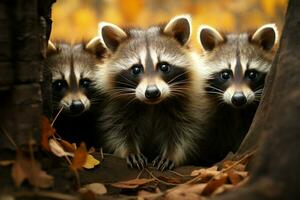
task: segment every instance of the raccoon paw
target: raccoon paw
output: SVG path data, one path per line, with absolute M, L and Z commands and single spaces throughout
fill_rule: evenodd
M 127 165 L 132 168 L 136 168 L 140 170 L 141 169 L 145 168 L 147 165 L 147 159 L 144 155 L 140 154 L 130 154 L 126 159 Z
M 168 170 L 172 170 L 175 166 L 175 162 L 167 158 L 164 158 L 160 156 L 159 156 L 155 158 L 152 163 L 154 167 L 158 170 L 163 171 Z

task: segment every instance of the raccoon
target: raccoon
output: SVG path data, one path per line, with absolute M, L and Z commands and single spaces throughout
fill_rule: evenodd
M 206 90 L 217 109 L 211 124 L 210 133 L 211 139 L 216 142 L 210 142 L 212 148 L 220 148 L 222 151 L 212 151 L 215 155 L 209 157 L 220 161 L 229 151 L 236 151 L 248 130 L 251 124 L 263 91 L 265 78 L 270 69 L 275 52 L 278 36 L 277 28 L 275 24 L 267 24 L 262 26 L 255 31 L 248 33 L 233 34 L 235 33 L 224 34 L 209 26 L 205 25 L 200 26 L 197 37 L 203 50 L 201 57 L 202 65 L 206 74 L 205 77 L 208 77 L 207 86 Z
M 94 107 L 99 107 L 103 98 L 95 86 L 95 73 L 96 69 L 103 61 L 106 51 L 97 37 L 87 43 L 78 43 L 73 45 L 68 43 L 62 42 L 53 43 L 49 41 L 47 53 L 47 57 L 45 60 L 45 67 L 46 73 L 51 73 L 52 77 L 52 92 L 53 116 L 57 115 L 62 108 L 62 111 L 54 124 L 54 126 L 60 136 L 71 142 L 86 142 L 88 146 L 92 146 L 96 145 L 93 136 L 96 114 Z
M 102 131 L 104 135 L 104 149 L 126 159 L 129 166 L 140 169 L 147 165 L 147 160 L 152 160 L 152 164 L 159 170 L 166 170 L 188 162 L 188 158 L 194 154 L 195 140 L 200 137 L 203 125 L 206 121 L 209 106 L 204 89 L 204 80 L 196 64 L 193 53 L 189 49 L 188 45 L 191 35 L 191 20 L 189 16 L 177 16 L 164 25 L 154 26 L 147 29 L 139 29 L 135 28 L 123 29 L 113 24 L 103 22 L 99 24 L 99 34 L 103 44 L 113 54 L 97 73 L 99 89 L 107 95 L 107 104 L 99 121 L 103 124 Z

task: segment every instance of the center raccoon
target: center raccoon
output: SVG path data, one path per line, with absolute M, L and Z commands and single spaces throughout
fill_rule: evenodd
M 197 36 L 203 51 L 200 61 L 208 78 L 206 91 L 217 109 L 209 129 L 209 134 L 212 141 L 207 143 L 211 144 L 212 154 L 207 153 L 207 160 L 211 160 L 217 158 L 211 162 L 220 161 L 230 151 L 236 151 L 248 131 L 255 113 L 262 94 L 266 75 L 270 70 L 275 53 L 278 36 L 277 29 L 275 24 L 266 24 L 253 31 L 241 33 L 223 33 L 218 31 L 212 27 L 205 25 L 200 26 Z
M 45 73 L 50 73 L 52 77 L 52 94 L 53 114 L 55 117 L 62 108 L 62 110 L 54 124 L 54 127 L 62 138 L 75 143 L 85 142 L 89 146 L 97 145 L 93 137 L 95 123 L 93 122 L 98 114 L 96 112 L 94 108 L 97 107 L 97 112 L 102 99 L 102 97 L 98 90 L 94 87 L 95 83 L 95 73 L 97 66 L 102 64 L 106 51 L 100 43 L 98 38 L 94 38 L 88 43 L 82 43 L 72 44 L 64 42 L 55 42 L 53 43 L 49 41 L 47 53 L 47 58 L 45 61 Z
M 152 160 L 154 166 L 161 170 L 169 169 L 187 162 L 189 157 L 194 156 L 196 146 L 195 141 L 199 139 L 203 130 L 203 125 L 206 121 L 209 104 L 206 99 L 204 88 L 204 80 L 196 64 L 193 54 L 189 49 L 188 42 L 191 36 L 191 24 L 189 16 L 177 16 L 164 25 L 151 27 L 147 29 L 138 29 L 134 28 L 124 29 L 112 24 L 104 22 L 100 23 L 99 34 L 103 44 L 113 54 L 98 72 L 98 86 L 107 96 L 107 100 L 103 115 L 99 120 L 102 125 L 102 131 L 105 135 L 104 149 L 127 159 L 128 166 L 142 168 L 147 164 L 147 159 Z

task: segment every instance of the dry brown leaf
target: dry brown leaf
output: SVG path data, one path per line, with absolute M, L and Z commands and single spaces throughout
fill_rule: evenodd
M 229 168 L 234 169 L 238 171 L 245 171 L 245 165 L 243 164 L 237 164 L 235 163 L 239 161 L 225 161 L 223 164 L 223 169 Z
M 157 193 L 151 192 L 145 190 L 141 190 L 139 191 L 138 192 L 138 196 L 137 194 L 138 198 L 136 199 L 141 200 L 148 199 L 146 200 L 157 199 L 155 198 L 161 194 L 161 193 L 159 190 Z
M 100 161 L 94 158 L 92 155 L 88 154 L 86 160 L 85 165 L 84 163 L 83 168 L 90 169 L 94 168 L 95 166 L 100 164 Z
M 67 141 L 62 139 L 60 139 L 59 142 L 65 151 L 74 153 L 76 149 L 76 146 L 75 146 Z
M 129 189 L 133 189 L 139 187 L 139 186 L 147 184 L 155 181 L 155 179 L 151 178 L 152 179 L 147 179 L 143 178 L 141 179 L 134 179 L 126 181 L 122 181 L 111 184 L 113 186 L 119 188 Z
M 218 168 L 217 166 L 213 166 L 209 168 L 204 169 L 206 168 L 204 168 L 197 170 L 193 170 L 190 175 L 193 176 L 200 176 L 198 175 L 205 176 L 214 176 L 218 174 L 219 173 Z
M 213 193 L 213 195 L 222 194 L 231 190 L 231 188 L 232 190 L 234 186 L 229 184 L 225 184 L 216 189 Z
M 49 146 L 52 153 L 59 157 L 70 156 L 74 156 L 74 154 L 72 153 L 70 153 L 64 150 L 62 146 L 57 141 L 53 139 L 50 139 L 49 142 Z
M 14 162 L 14 160 L 1 160 L 0 162 L 0 166 L 3 166 L 4 167 L 12 165 Z
M 52 127 L 50 122 L 48 118 L 44 116 L 42 116 L 41 121 L 41 141 L 40 141 L 42 148 L 48 151 L 51 151 L 49 145 L 49 141 L 48 143 L 49 138 L 55 135 L 55 129 Z
M 186 200 L 202 199 L 200 196 L 201 193 L 206 186 L 206 184 L 192 184 L 194 185 L 188 184 L 184 184 L 175 188 L 166 194 L 166 198 L 164 199 L 171 200 L 175 200 L 188 199 Z
M 247 178 L 249 175 L 250 174 L 246 171 L 236 171 L 235 173 L 239 175 L 244 178 Z
M 231 184 L 236 185 L 243 180 L 243 178 L 233 170 L 229 170 L 231 171 L 227 172 L 228 176 L 228 178 Z
M 210 195 L 221 186 L 225 184 L 227 180 L 228 175 L 226 174 L 223 174 L 219 175 L 208 182 L 206 186 L 203 190 L 201 194 L 204 196 L 206 196 Z
M 12 177 L 16 186 L 19 187 L 25 179 L 27 179 L 31 185 L 41 188 L 48 188 L 53 185 L 53 177 L 49 175 L 44 171 L 41 168 L 39 163 L 35 160 L 33 160 L 24 156 L 22 152 L 18 151 L 17 152 L 17 157 L 15 162 L 14 163 L 12 171 Z
M 79 147 L 78 147 L 74 153 L 74 157 L 72 161 L 72 163 L 70 167 L 71 169 L 75 171 L 82 168 L 84 164 L 85 164 L 87 159 L 87 155 L 88 155 L 86 147 L 84 143 L 81 143 Z
M 16 187 L 20 187 L 20 186 L 27 177 L 27 175 L 23 170 L 19 162 L 15 161 L 13 166 L 12 169 L 11 175 Z
M 96 195 L 102 195 L 107 193 L 107 189 L 106 188 L 103 184 L 99 183 L 93 183 L 86 185 L 79 189 L 79 192 L 82 193 L 87 193 L 85 192 L 90 191 L 92 192 Z

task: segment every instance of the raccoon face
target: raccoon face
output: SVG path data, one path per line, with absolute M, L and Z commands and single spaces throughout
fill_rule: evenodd
M 52 89 L 54 110 L 58 110 L 63 107 L 63 111 L 69 114 L 77 116 L 89 109 L 91 105 L 95 100 L 96 91 L 94 88 L 94 74 L 96 66 L 101 62 L 101 57 L 104 53 L 104 48 L 102 47 L 98 38 L 95 38 L 86 45 L 82 44 L 71 45 L 63 43 L 59 43 L 55 45 L 49 41 L 47 53 L 48 57 L 45 62 L 52 75 Z
M 203 65 L 208 76 L 210 77 L 208 82 L 209 86 L 207 88 L 208 93 L 219 95 L 222 101 L 235 107 L 241 107 L 252 102 L 260 100 L 264 84 L 265 78 L 271 66 L 274 53 L 273 48 L 277 41 L 278 35 L 275 24 L 268 24 L 259 28 L 252 34 L 245 33 L 239 34 L 231 34 L 223 35 L 213 28 L 208 26 L 200 26 L 198 36 L 201 46 L 204 51 L 203 58 Z
M 103 79 L 103 87 L 107 89 L 109 94 L 118 98 L 123 98 L 127 100 L 131 99 L 133 102 L 136 98 L 141 102 L 149 104 L 156 104 L 168 98 L 173 97 L 184 96 L 184 91 L 188 88 L 190 83 L 189 78 L 190 75 L 189 70 L 192 64 L 190 56 L 186 46 L 191 34 L 191 29 L 190 18 L 186 16 L 179 16 L 172 19 L 167 25 L 151 27 L 145 30 L 135 29 L 124 30 L 112 24 L 106 23 L 100 23 L 99 33 L 104 46 L 113 54 L 104 68 L 102 77 L 108 77 Z

